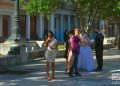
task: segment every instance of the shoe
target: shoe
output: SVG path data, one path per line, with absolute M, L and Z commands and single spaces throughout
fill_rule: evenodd
M 68 76 L 69 77 L 74 77 L 73 74 L 69 73 Z
M 100 68 L 98 68 L 94 71 L 102 71 L 102 69 Z
M 75 73 L 75 76 L 79 76 L 77 77 L 82 76 L 81 74 L 77 73 Z

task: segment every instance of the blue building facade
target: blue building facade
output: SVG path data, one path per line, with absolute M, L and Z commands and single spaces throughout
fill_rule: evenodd
M 46 32 L 50 30 L 53 31 L 54 34 L 58 41 L 62 42 L 64 41 L 63 38 L 65 29 L 71 30 L 70 29 L 73 27 L 78 27 L 78 25 L 79 19 L 78 21 L 77 17 L 70 6 L 71 5 L 66 3 L 65 7 L 61 9 L 57 9 L 55 12 L 50 15 L 49 14 L 49 18 L 44 17 L 44 15 L 40 15 L 34 16 L 30 15 L 26 15 L 25 11 L 21 9 L 20 12 L 20 33 L 22 37 L 27 39 L 30 40 L 34 40 L 38 39 L 43 40 Z M 12 29 L 11 31 L 12 27 L 12 23 L 11 22 L 13 18 L 14 12 L 14 3 L 15 5 L 14 1 L 8 0 L 7 1 L 3 0 L 2 0 L 0 4 L 1 7 L 0 8 L 0 38 L 4 38 L 10 36 Z
M 44 15 L 38 15 L 36 18 L 36 28 L 33 29 L 37 29 L 36 30 L 36 35 L 38 39 L 43 39 L 46 32 L 47 31 L 51 30 L 54 34 L 57 39 L 62 42 L 64 41 L 63 38 L 64 33 L 65 29 L 68 29 L 69 30 L 73 27 L 78 27 L 78 20 L 73 11 L 71 10 L 57 9 L 55 13 L 51 14 L 47 20 L 46 18 L 45 20 Z M 26 39 L 30 39 L 30 29 L 31 29 L 30 26 L 31 22 L 30 24 L 31 19 L 30 21 L 30 15 L 27 15 L 26 18 Z

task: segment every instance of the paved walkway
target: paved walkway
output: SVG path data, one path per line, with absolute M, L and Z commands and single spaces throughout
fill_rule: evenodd
M 56 80 L 52 81 L 48 81 L 46 80 L 45 65 L 45 60 L 37 59 L 31 62 L 24 65 L 22 65 L 10 67 L 11 70 L 28 71 L 30 71 L 30 73 L 26 74 L 0 74 L 0 86 L 120 86 L 120 51 L 112 49 L 113 50 L 105 50 L 104 53 L 104 67 L 102 72 L 79 72 L 83 75 L 80 77 L 69 78 L 65 73 L 64 75 L 65 69 L 65 59 L 63 58 L 57 58 L 56 61 Z M 111 80 L 115 78 L 115 74 L 118 74 L 117 79 L 118 80 Z M 95 64 L 96 62 L 95 56 L 94 55 Z M 116 54 L 113 54 L 114 53 Z

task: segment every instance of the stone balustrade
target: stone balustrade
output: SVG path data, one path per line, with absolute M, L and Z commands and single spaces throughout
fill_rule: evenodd
M 25 63 L 30 59 L 33 59 L 37 57 L 38 58 L 44 57 L 44 54 L 45 48 L 42 47 L 42 45 L 43 41 L 36 41 L 32 42 L 28 42 L 24 44 L 18 44 L 20 45 L 14 44 L 13 43 L 13 47 L 11 44 L 7 43 L 1 43 L 0 46 L 0 54 L 2 54 L 2 56 L 0 56 L 0 66 L 5 66 L 18 64 Z M 20 53 L 14 52 L 10 52 L 9 54 L 10 49 L 11 51 L 11 46 L 16 49 L 17 49 L 17 45 L 19 47 L 18 50 Z
M 104 38 L 104 49 L 108 49 L 114 47 L 115 37 L 111 37 L 107 38 Z

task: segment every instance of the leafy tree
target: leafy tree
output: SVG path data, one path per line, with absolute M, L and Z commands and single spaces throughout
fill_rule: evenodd
M 94 29 L 97 25 L 101 19 L 105 19 L 109 17 L 111 17 L 117 20 L 118 20 L 119 30 L 120 28 L 120 0 L 68 0 L 73 6 L 73 8 L 80 21 L 80 25 L 81 29 L 86 30 L 87 26 L 88 28 L 88 30 Z M 119 50 L 120 48 L 120 29 L 119 32 L 119 37 L 118 35 L 119 41 Z
M 26 13 L 32 15 L 36 15 L 41 14 L 46 16 L 51 14 L 52 13 L 58 8 L 60 8 L 64 6 L 64 2 L 61 0 L 25 0 L 27 1 L 23 0 L 20 0 L 20 4 L 22 4 L 22 7 L 25 9 Z
M 119 26 L 119 30 L 118 34 L 119 32 L 118 37 L 118 48 L 120 51 L 120 0 L 119 0 L 118 4 L 114 7 L 114 12 L 115 12 L 113 16 L 118 22 L 117 22 Z
M 115 9 L 114 11 L 114 7 L 118 4 L 119 0 L 67 0 L 70 1 L 72 3 L 73 7 L 74 10 L 76 14 L 80 20 L 80 25 L 81 29 L 85 30 L 88 26 L 88 28 L 89 30 L 96 27 L 96 25 L 99 21 L 101 19 L 106 19 L 104 18 L 109 17 L 113 15 L 116 11 Z

